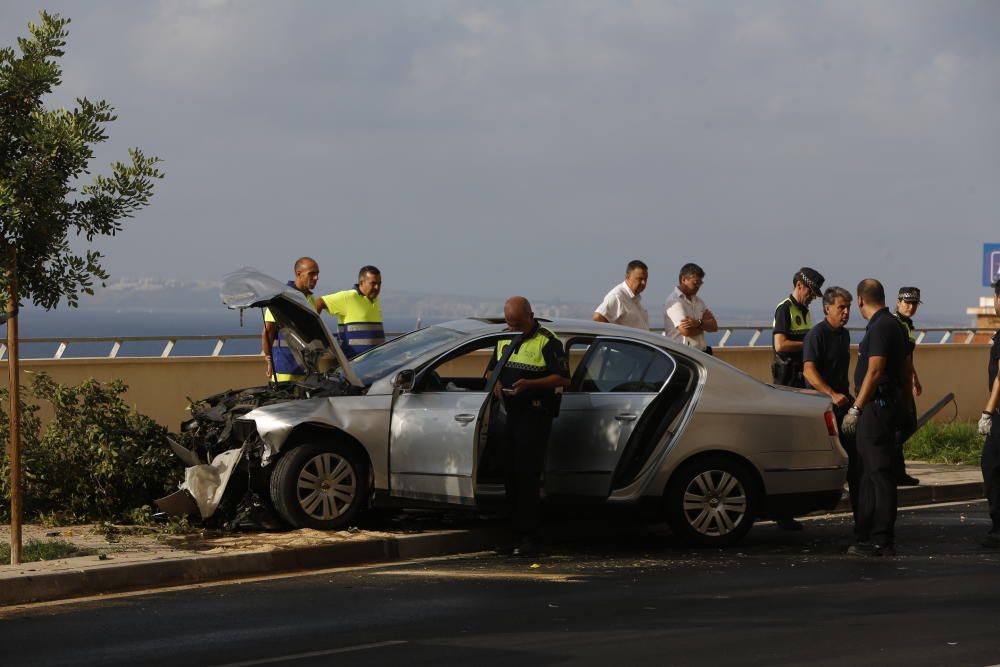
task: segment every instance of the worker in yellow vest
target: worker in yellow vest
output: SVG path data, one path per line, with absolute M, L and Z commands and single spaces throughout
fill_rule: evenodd
M 305 378 L 305 371 L 299 366 L 287 344 L 284 335 L 280 330 L 271 312 L 268 308 L 264 314 L 265 323 L 261 333 L 262 351 L 266 361 L 266 374 L 269 379 L 278 382 L 297 381 Z M 318 282 L 319 270 L 317 262 L 309 257 L 301 257 L 294 264 L 295 279 L 288 282 L 288 286 L 302 292 L 310 304 L 316 307 L 312 291 Z
M 498 375 L 493 391 L 496 398 L 502 399 L 506 409 L 505 458 L 505 495 L 516 541 L 511 553 L 515 556 L 528 557 L 537 554 L 536 538 L 541 518 L 540 484 L 552 421 L 558 414 L 562 389 L 570 383 L 569 365 L 560 339 L 536 320 L 528 300 L 519 296 L 509 298 L 504 307 L 504 316 L 509 330 L 518 334 L 511 340 L 500 340 L 487 369 L 487 376 Z
M 382 314 L 378 297 L 382 286 L 382 277 L 379 269 L 368 264 L 360 269 L 357 283 L 350 289 L 323 296 L 316 305 L 318 313 L 326 310 L 339 319 L 339 341 L 347 358 L 355 357 L 384 342 L 385 338 Z

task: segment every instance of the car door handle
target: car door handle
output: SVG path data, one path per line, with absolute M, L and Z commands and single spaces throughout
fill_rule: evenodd
M 615 416 L 616 421 L 623 421 L 627 422 L 629 421 L 633 421 L 637 419 L 637 415 L 632 413 L 623 413 Z
M 475 420 L 475 415 L 465 413 L 461 414 L 455 415 L 454 420 L 464 424 L 469 423 Z

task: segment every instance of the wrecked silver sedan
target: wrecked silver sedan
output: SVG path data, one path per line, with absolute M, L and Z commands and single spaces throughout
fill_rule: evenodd
M 268 307 L 287 334 L 288 344 L 309 375 L 304 381 L 226 392 L 194 405 L 192 419 L 183 425 L 184 442 L 171 444 L 188 465 L 181 491 L 160 503 L 162 507 L 208 517 L 272 510 L 287 525 L 331 530 L 344 528 L 370 507 L 401 500 L 426 506 L 481 506 L 503 498 L 503 472 L 497 464 L 503 414 L 484 371 L 498 341 L 513 337 L 502 322 L 483 318 L 454 321 L 408 333 L 347 361 L 327 327 L 299 293 L 249 268 L 227 276 L 222 300 L 231 308 Z M 588 321 L 556 320 L 545 324 L 562 339 L 570 359 L 572 379 L 553 425 L 543 480 L 546 501 L 630 506 L 651 518 L 668 522 L 674 532 L 692 542 L 709 545 L 733 544 L 744 536 L 758 517 L 798 515 L 835 506 L 840 499 L 848 460 L 838 441 L 830 402 L 821 395 L 765 385 L 720 360 L 651 333 Z

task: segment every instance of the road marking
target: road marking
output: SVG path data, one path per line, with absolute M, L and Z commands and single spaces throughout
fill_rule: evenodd
M 507 572 L 494 570 L 481 572 L 450 570 L 402 569 L 398 570 L 378 571 L 372 574 L 384 576 L 443 577 L 457 579 L 506 579 L 511 580 L 516 579 L 553 581 L 565 583 L 581 583 L 580 575 L 574 574 L 545 573 L 535 572 Z
M 88 596 L 4 606 L 0 606 L 0 619 L 44 608 L 83 605 L 89 603 L 104 603 L 122 599 L 182 591 L 224 587 L 243 584 L 305 577 L 356 571 L 377 570 L 426 563 L 459 560 L 487 555 L 495 555 L 494 551 L 474 552 L 436 556 L 363 565 L 345 565 L 316 570 L 304 570 L 282 573 L 257 575 L 203 582 Z
M 403 640 L 391 640 L 382 642 L 365 644 L 311 652 L 301 653 L 241 662 L 227 663 L 215 667 L 248 667 L 267 664 L 282 663 L 290 661 L 366 650 L 409 643 Z

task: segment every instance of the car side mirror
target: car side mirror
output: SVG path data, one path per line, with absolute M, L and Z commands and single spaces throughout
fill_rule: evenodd
M 394 378 L 393 383 L 394 388 L 401 391 L 407 391 L 412 389 L 414 383 L 415 375 L 413 369 L 406 369 L 398 372 Z

